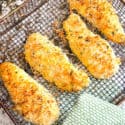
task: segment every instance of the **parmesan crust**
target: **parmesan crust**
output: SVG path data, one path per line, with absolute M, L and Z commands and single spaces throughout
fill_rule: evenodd
M 13 108 L 26 118 L 25 119 L 38 125 L 50 125 L 52 124 L 58 119 L 59 115 L 59 109 L 55 99 L 54 98 L 43 86 L 39 84 L 34 80 L 25 72 L 14 64 L 8 62 L 4 62 L 6 63 L 0 64 L 0 75 L 2 79 L 4 82 L 4 84 L 8 91 L 13 102 L 14 102 L 15 108 Z
M 119 19 L 116 13 L 114 8 L 112 7 L 111 3 L 110 3 L 106 0 L 68 0 L 70 7 L 71 10 L 75 10 L 84 17 L 97 28 L 110 40 L 117 43 L 125 43 L 125 34 L 123 29 L 119 21 Z
M 104 79 L 108 78 L 115 74 L 118 70 L 119 69 L 120 59 L 116 57 L 111 47 L 108 42 L 103 39 L 98 35 L 95 34 L 88 29 L 86 25 L 82 20 L 77 14 L 72 13 L 68 18 L 68 19 L 64 21 L 63 26 L 63 27 L 66 32 L 67 38 L 69 42 L 70 47 L 72 50 L 77 56 L 81 61 L 87 68 L 93 76 L 97 78 Z
M 30 65 L 34 70 L 38 72 L 47 80 L 52 83 L 53 83 L 59 88 L 63 90 L 70 91 L 78 91 L 82 89 L 83 87 L 87 87 L 89 83 L 89 78 L 86 73 L 82 70 L 79 70 L 72 65 L 67 57 L 61 50 L 61 49 L 53 44 L 52 45 L 52 41 L 48 40 L 48 38 L 44 36 L 43 36 L 39 33 L 34 33 L 30 35 L 26 43 L 25 48 L 25 58 Z

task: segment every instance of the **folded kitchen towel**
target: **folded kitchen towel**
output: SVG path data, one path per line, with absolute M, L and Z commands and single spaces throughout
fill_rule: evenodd
M 64 120 L 63 125 L 125 125 L 125 111 L 117 106 L 114 105 L 97 98 L 91 95 L 85 93 L 81 95 L 77 102 L 74 106 L 72 110 L 68 115 L 66 119 Z

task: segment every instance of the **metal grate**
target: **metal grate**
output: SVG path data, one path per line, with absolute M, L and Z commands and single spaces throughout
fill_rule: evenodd
M 118 73 L 115 76 L 108 80 L 98 80 L 93 77 L 88 73 L 92 81 L 89 87 L 80 92 L 76 93 L 72 93 L 62 92 L 55 87 L 55 86 L 50 84 L 40 76 L 34 74 L 30 71 L 29 66 L 26 62 L 24 58 L 23 52 L 24 50 L 24 45 L 27 38 L 27 35 L 31 33 L 32 32 L 40 32 L 44 35 L 47 35 L 50 39 L 54 39 L 55 40 L 55 44 L 61 47 L 65 53 L 69 56 L 70 60 L 74 63 L 74 65 L 86 70 L 86 72 L 88 72 L 85 68 L 79 61 L 69 50 L 67 45 L 64 45 L 63 41 L 58 40 L 54 33 L 52 25 L 55 21 L 63 21 L 66 17 L 68 13 L 68 9 L 67 2 L 66 0 L 50 0 L 41 6 L 34 12 L 24 19 L 23 20 L 0 37 L 0 62 L 9 61 L 10 61 L 16 64 L 22 68 L 41 84 L 45 86 L 56 98 L 59 103 L 61 114 L 59 120 L 54 124 L 61 125 L 68 112 L 69 112 L 76 101 L 80 94 L 85 92 L 90 93 L 102 99 L 112 103 L 116 104 L 124 97 L 125 97 L 124 91 L 125 85 L 125 64 L 122 64 L 120 68 Z M 125 7 L 123 3 L 122 3 L 118 0 L 114 0 L 113 5 L 116 9 L 120 17 L 121 23 L 125 25 Z M 0 93 L 1 101 L 3 101 L 7 106 L 11 108 L 13 105 L 4 86 L 2 82 L 0 84 Z M 18 125 L 27 125 L 31 124 L 27 122 L 18 114 L 11 110 L 9 111 L 14 118 Z M 125 54 L 125 47 L 110 42 L 111 46 L 113 47 L 115 51 L 117 56 L 120 56 Z M 1 27 L 0 30 L 1 32 Z
M 31 13 L 36 9 L 42 5 L 43 3 L 47 1 L 48 0 L 25 0 L 25 2 L 17 8 L 12 11 L 4 17 L 0 19 L 0 35 L 1 35 L 7 31 L 7 30 L 11 28 L 17 23 L 23 19 Z

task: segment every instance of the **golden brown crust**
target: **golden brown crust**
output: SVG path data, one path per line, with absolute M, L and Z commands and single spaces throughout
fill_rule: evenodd
M 103 33 L 106 37 L 114 42 L 121 43 L 125 43 L 125 34 L 123 29 L 119 21 L 119 19 L 115 11 L 115 10 L 110 3 L 106 0 L 68 0 L 70 7 L 71 11 L 73 9 L 77 10 L 77 12 L 83 16 L 96 27 Z
M 86 25 L 78 15 L 72 13 L 68 18 L 63 24 L 64 29 L 66 32 L 70 47 L 72 50 L 77 56 L 81 61 L 87 68 L 90 72 L 91 74 L 97 78 L 108 78 L 115 74 L 118 71 L 120 62 L 119 58 L 116 58 L 112 48 L 111 47 L 108 43 L 108 42 L 103 39 L 99 36 L 91 32 L 86 26 Z
M 2 64 L 0 64 L 0 75 L 9 93 L 11 98 L 15 105 L 15 110 L 17 111 L 24 116 L 25 119 L 39 125 L 50 125 L 56 121 L 54 120 L 57 120 L 59 116 L 59 109 L 55 99 L 54 98 L 43 86 L 39 84 L 34 80 L 25 72 L 21 69 L 12 63 L 6 62 Z
M 56 86 L 63 90 L 70 91 L 78 91 L 82 89 L 84 87 L 88 86 L 89 82 L 89 79 L 86 73 L 84 73 L 84 71 L 79 70 L 72 65 L 69 61 L 66 55 L 62 52 L 60 48 L 55 46 L 51 41 L 46 38 L 48 37 L 43 36 L 39 33 L 34 33 L 30 35 L 26 43 L 25 48 L 25 58 L 32 68 L 37 71 L 47 80 L 52 83 L 55 83 Z

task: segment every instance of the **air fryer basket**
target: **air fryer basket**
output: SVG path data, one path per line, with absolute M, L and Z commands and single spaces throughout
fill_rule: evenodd
M 119 103 L 119 101 L 125 97 L 125 64 L 124 62 L 120 67 L 119 71 L 116 75 L 111 78 L 107 80 L 98 80 L 91 76 L 85 68 L 76 57 L 74 54 L 72 54 L 67 44 L 66 44 L 57 37 L 54 32 L 53 24 L 56 20 L 57 21 L 61 23 L 67 16 L 69 12 L 68 7 L 67 1 L 65 0 L 49 0 L 43 5 L 42 5 L 38 8 L 33 13 L 29 14 L 26 18 L 19 22 L 5 33 L 4 32 L 2 36 L 0 36 L 0 63 L 6 61 L 10 61 L 16 64 L 27 72 L 42 85 L 44 85 L 55 97 L 56 98 L 60 108 L 61 114 L 59 120 L 54 124 L 59 125 L 61 125 L 67 114 L 72 108 L 72 107 L 78 99 L 79 95 L 85 92 L 89 93 L 102 99 L 115 104 Z M 85 70 L 89 75 L 92 82 L 88 88 L 84 89 L 80 92 L 76 93 L 61 92 L 57 87 L 52 84 L 49 84 L 43 77 L 36 74 L 37 73 L 32 73 L 29 66 L 25 61 L 23 52 L 24 50 L 24 45 L 26 41 L 28 35 L 33 32 L 39 32 L 44 35 L 47 35 L 49 38 L 54 40 L 56 45 L 61 47 L 66 54 L 74 65 L 79 67 L 80 68 Z M 13 104 L 1 80 L 0 87 L 0 94 L 1 100 L 7 107 L 12 108 Z M 113 6 L 115 7 L 118 14 L 120 18 L 121 23 L 124 24 L 125 22 L 125 7 L 123 3 L 118 0 L 114 0 L 113 2 Z M 9 112 L 16 122 L 15 124 L 20 125 L 26 125 L 32 124 L 25 121 L 22 116 L 21 116 L 16 112 L 11 111 L 13 110 L 9 110 Z M 113 48 L 117 56 L 121 56 L 125 54 L 125 47 L 121 45 L 116 44 L 109 41 L 109 42 Z M 29 0 L 34 2 L 38 0 L 36 0 Z M 26 8 L 31 9 L 31 8 L 27 6 Z M 0 32 L 1 30 L 1 25 L 0 27 Z

